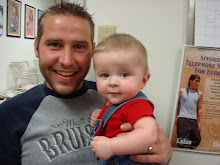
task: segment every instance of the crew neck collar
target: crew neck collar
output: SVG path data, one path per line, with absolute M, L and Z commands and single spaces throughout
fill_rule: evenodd
M 192 89 L 187 88 L 189 92 L 190 91 L 193 92 L 197 91 L 197 89 L 192 90 Z
M 59 98 L 69 99 L 81 96 L 82 95 L 88 90 L 88 86 L 87 88 L 86 84 L 84 79 L 83 83 L 83 87 L 80 89 L 70 94 L 66 95 L 61 95 L 57 93 L 53 90 L 49 89 L 46 85 L 46 81 L 45 83 L 44 81 L 43 88 L 48 95 L 52 95 Z

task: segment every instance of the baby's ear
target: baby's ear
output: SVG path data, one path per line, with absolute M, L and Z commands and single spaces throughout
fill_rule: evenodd
M 150 77 L 150 73 L 148 73 L 144 75 L 142 84 L 141 89 L 143 89 L 147 83 L 147 81 L 148 81 Z

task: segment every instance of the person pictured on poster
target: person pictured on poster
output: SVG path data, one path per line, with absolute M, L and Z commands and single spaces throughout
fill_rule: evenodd
M 28 35 L 32 35 L 33 31 L 33 14 L 32 10 L 29 10 L 28 15 L 28 20 L 26 25 L 27 33 Z
M 176 117 L 175 124 L 177 124 L 177 142 L 179 147 L 183 148 L 187 148 L 194 149 L 200 144 L 201 138 L 200 132 L 201 128 L 202 112 L 202 102 L 203 96 L 202 92 L 198 91 L 198 87 L 200 82 L 200 76 L 196 74 L 192 74 L 189 79 L 188 82 L 188 86 L 189 87 L 180 89 L 178 106 L 177 111 Z
M 13 4 L 12 7 L 12 14 L 10 26 L 10 32 L 17 32 L 18 28 L 18 19 L 19 21 L 18 16 L 18 8 L 16 4 Z

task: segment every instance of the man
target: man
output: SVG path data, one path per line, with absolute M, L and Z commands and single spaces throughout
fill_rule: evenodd
M 198 87 L 200 82 L 200 76 L 196 74 L 192 74 L 189 78 L 188 82 L 188 86 L 189 87 L 180 89 L 179 99 L 177 113 L 176 117 L 177 131 L 177 135 L 178 137 L 177 142 L 180 148 L 187 148 L 194 149 L 200 144 L 201 138 L 200 134 L 202 117 L 202 102 L 203 96 L 202 92 L 198 91 Z
M 75 4 L 60 2 L 62 3 L 49 8 L 41 17 L 38 24 L 38 33 L 35 42 L 35 52 L 36 56 L 39 60 L 40 69 L 46 80 L 45 84 L 39 85 L 34 88 L 7 101 L 0 105 L 0 126 L 2 133 L 0 141 L 0 164 L 5 165 L 17 165 L 21 164 L 26 165 L 51 164 L 56 165 L 81 164 L 85 165 L 96 164 L 96 159 L 89 144 L 90 134 L 90 115 L 93 110 L 99 108 L 103 105 L 104 101 L 97 92 L 95 83 L 84 80 L 90 66 L 92 52 L 95 46 L 93 42 L 94 34 L 94 24 L 90 15 L 81 7 Z M 171 157 L 171 146 L 161 126 L 158 126 L 158 138 L 157 143 L 152 146 L 153 148 L 151 155 L 138 155 L 130 157 L 132 160 L 140 162 L 153 162 L 167 165 Z M 121 128 L 125 131 L 131 130 L 130 124 L 124 124 Z

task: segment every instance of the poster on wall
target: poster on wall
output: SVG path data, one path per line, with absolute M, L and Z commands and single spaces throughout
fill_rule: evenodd
M 183 61 L 182 72 L 180 76 L 180 81 L 179 88 L 177 92 L 176 106 L 174 112 L 174 117 L 172 125 L 172 129 L 170 134 L 170 138 L 171 144 L 174 150 L 182 150 L 191 151 L 212 153 L 216 154 L 220 154 L 220 49 L 208 48 L 203 47 L 185 46 Z
M 20 37 L 21 25 L 21 2 L 16 0 L 8 0 L 7 7 L 7 36 L 16 37 Z
M 24 37 L 30 39 L 34 39 L 35 37 L 35 8 L 30 6 L 26 4 L 25 5 L 25 26 Z
M 3 35 L 3 6 L 0 5 L 0 35 Z

